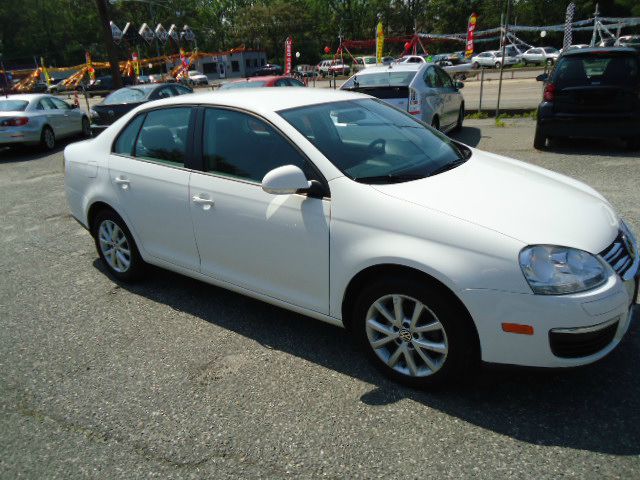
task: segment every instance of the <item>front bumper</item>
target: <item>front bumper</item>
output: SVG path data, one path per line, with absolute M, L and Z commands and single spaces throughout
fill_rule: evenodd
M 617 274 L 610 275 L 605 284 L 593 290 L 570 295 L 549 296 L 476 289 L 464 291 L 461 296 L 475 322 L 478 331 L 483 362 L 538 367 L 570 367 L 588 364 L 599 360 L 615 349 L 627 331 L 633 316 L 638 317 L 638 308 L 635 304 L 638 290 L 637 271 L 634 279 L 624 283 Z M 534 326 L 533 335 L 507 333 L 502 330 L 502 323 L 514 323 Z M 552 346 L 554 333 L 566 334 L 560 338 L 560 349 L 557 340 Z M 597 332 L 596 336 L 566 337 L 573 334 L 580 335 L 588 332 Z M 579 344 L 580 348 L 573 348 Z
M 610 138 L 636 137 L 640 131 L 640 113 L 610 114 L 605 113 L 589 114 L 554 113 L 553 105 L 544 101 L 540 106 L 538 112 L 538 127 L 545 136 L 554 137 Z

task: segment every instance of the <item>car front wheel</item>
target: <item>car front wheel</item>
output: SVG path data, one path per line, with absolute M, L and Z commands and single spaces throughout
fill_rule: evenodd
M 144 268 L 144 263 L 140 255 L 132 235 L 122 219 L 114 212 L 110 210 L 104 210 L 97 215 L 93 224 L 93 234 L 97 250 L 101 260 L 111 276 L 120 281 L 129 282 L 136 280 L 142 275 Z
M 354 311 L 353 325 L 356 339 L 374 365 L 395 381 L 414 387 L 428 387 L 461 377 L 472 372 L 479 362 L 479 355 L 471 320 L 465 312 L 438 288 L 432 288 L 424 283 L 400 277 L 387 279 L 372 284 L 359 295 Z

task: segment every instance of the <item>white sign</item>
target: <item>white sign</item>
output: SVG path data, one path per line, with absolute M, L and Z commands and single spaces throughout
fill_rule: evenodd
M 183 29 L 182 34 L 183 37 L 186 41 L 191 42 L 195 41 L 195 35 L 188 25 L 184 25 Z
M 164 27 L 159 23 L 156 28 L 155 31 L 155 35 L 158 40 L 164 45 L 166 42 L 168 38 L 168 34 Z
M 179 36 L 176 25 L 172 24 L 170 28 L 167 36 L 173 40 L 175 44 L 179 44 Z
M 110 25 L 112 34 L 112 38 L 114 43 L 119 44 L 121 41 L 123 37 L 123 33 L 116 24 L 112 21 L 110 21 Z
M 147 24 L 148 23 L 144 23 L 141 27 L 138 33 L 149 45 L 152 42 L 155 37 L 155 35 L 153 31 Z

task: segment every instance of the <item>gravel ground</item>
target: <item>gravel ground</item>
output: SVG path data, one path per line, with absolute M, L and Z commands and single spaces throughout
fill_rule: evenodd
M 283 478 L 287 477 L 370 478 L 626 478 L 640 478 L 640 340 L 637 324 L 617 350 L 597 365 L 570 371 L 546 371 L 483 369 L 471 383 L 432 393 L 407 389 L 389 382 L 373 371 L 355 350 L 343 330 L 171 273 L 154 269 L 148 281 L 134 286 L 117 285 L 103 273 L 89 235 L 69 217 L 63 193 L 61 149 L 50 155 L 29 151 L 0 151 L 0 413 L 0 478 Z M 489 120 L 469 121 L 459 137 L 468 143 L 550 168 L 588 182 L 607 196 L 636 231 L 640 231 L 640 159 L 618 146 L 595 142 L 569 142 L 543 154 L 532 150 L 533 124 L 530 120 L 509 121 L 502 129 Z

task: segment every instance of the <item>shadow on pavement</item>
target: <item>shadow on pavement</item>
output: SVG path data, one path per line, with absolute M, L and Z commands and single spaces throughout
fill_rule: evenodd
M 56 146 L 53 150 L 49 151 L 37 146 L 0 147 L 0 163 L 6 163 L 21 162 L 40 159 L 48 156 L 57 154 L 62 152 L 67 145 L 79 141 L 84 140 L 84 138 L 66 138 L 56 142 Z
M 138 284 L 120 286 L 130 292 L 158 302 L 249 338 L 269 348 L 276 349 L 374 385 L 374 389 L 362 396 L 361 401 L 368 405 L 388 405 L 406 398 L 483 428 L 532 444 L 563 447 L 619 455 L 640 455 L 640 338 L 638 326 L 634 324 L 620 347 L 598 364 L 567 371 L 483 368 L 468 383 L 430 392 L 405 388 L 389 381 L 371 367 L 353 344 L 345 330 L 167 271 L 152 268 L 146 281 Z M 94 267 L 106 274 L 102 264 L 96 259 Z
M 640 151 L 633 151 L 629 149 L 626 142 L 621 139 L 594 139 L 572 138 L 557 138 L 549 142 L 546 151 L 554 153 L 563 154 L 602 156 L 625 157 L 631 157 L 636 156 L 640 159 Z
M 450 137 L 472 147 L 476 147 L 480 142 L 482 134 L 481 129 L 474 127 L 469 127 L 463 126 L 461 130 L 457 132 L 451 132 Z

